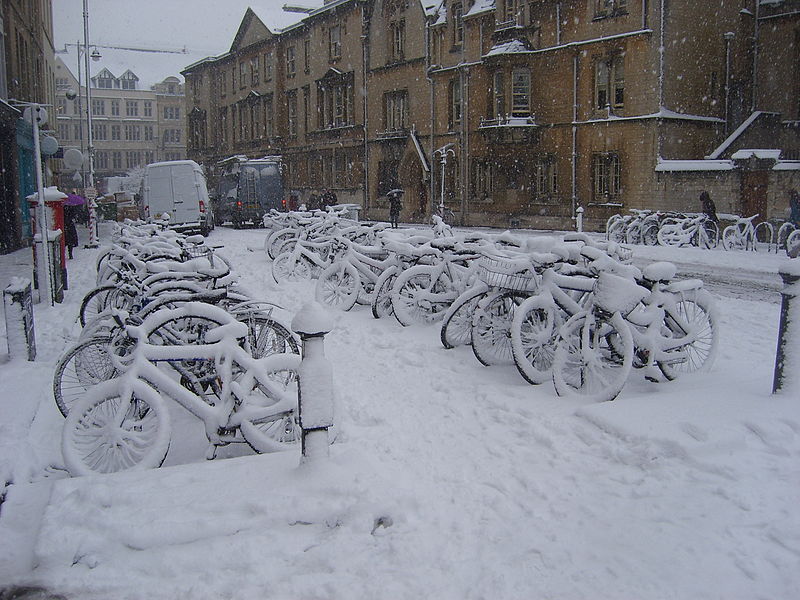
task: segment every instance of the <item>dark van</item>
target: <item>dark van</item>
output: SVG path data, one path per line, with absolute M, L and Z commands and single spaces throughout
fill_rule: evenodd
M 219 204 L 218 221 L 229 220 L 236 229 L 248 224 L 260 226 L 264 214 L 272 210 L 285 210 L 281 162 L 280 157 L 266 157 L 259 159 L 238 159 L 225 165 L 219 179 L 217 200 Z

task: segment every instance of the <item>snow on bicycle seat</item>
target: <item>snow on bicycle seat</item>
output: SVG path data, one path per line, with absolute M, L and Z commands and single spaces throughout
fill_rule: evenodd
M 642 272 L 644 279 L 653 282 L 669 282 L 674 278 L 677 272 L 677 268 L 673 263 L 665 261 L 659 261 L 646 266 Z

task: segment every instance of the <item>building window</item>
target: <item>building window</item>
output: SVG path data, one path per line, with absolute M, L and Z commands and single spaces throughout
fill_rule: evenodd
M 250 71 L 251 85 L 254 87 L 258 85 L 260 81 L 260 72 L 259 57 L 255 55 L 250 61 Z
M 126 102 L 126 116 L 130 117 L 134 117 L 138 116 L 138 101 L 128 100 Z
M 306 134 L 309 130 L 310 108 L 310 86 L 304 86 L 302 90 L 303 92 L 303 109 L 304 131 Z
M 271 95 L 264 100 L 264 131 L 267 138 L 271 138 L 274 137 L 274 116 L 273 99 Z
M 308 38 L 303 41 L 304 55 L 304 72 L 309 74 L 310 70 L 311 45 L 311 42 Z
M 329 60 L 335 60 L 340 58 L 342 49 L 341 42 L 341 25 L 334 25 L 329 28 Z
M 92 123 L 92 134 L 93 140 L 98 141 L 105 141 L 108 139 L 107 136 L 108 133 L 106 124 L 102 124 Z
M 291 138 L 297 136 L 298 128 L 297 94 L 297 90 L 292 90 L 287 92 L 286 91 L 287 109 L 287 136 Z
M 144 101 L 143 104 L 143 110 L 144 116 L 148 117 L 152 117 L 152 101 Z
M 291 78 L 295 76 L 296 72 L 295 51 L 295 46 L 287 46 L 286 51 L 286 67 L 287 77 Z
M 499 71 L 494 73 L 493 82 L 493 95 L 494 115 L 497 119 L 503 117 L 506 113 L 505 88 L 504 75 L 502 71 Z
M 454 4 L 452 8 L 453 30 L 453 45 L 458 46 L 462 45 L 464 37 L 463 18 L 463 5 L 459 2 Z
M 490 199 L 495 187 L 495 167 L 493 163 L 488 161 L 476 160 L 473 165 L 473 195 L 479 200 L 485 200 Z
M 163 111 L 165 120 L 180 120 L 180 108 L 172 106 L 165 106 Z
M 502 21 L 505 22 L 516 21 L 517 14 L 518 8 L 517 6 L 518 0 L 503 0 L 503 6 Z
M 530 116 L 530 99 L 531 79 L 530 72 L 525 69 L 514 69 L 512 72 L 512 98 L 511 115 L 515 117 L 526 117 Z
M 621 162 L 618 154 L 614 153 L 597 153 L 593 155 L 592 168 L 593 194 L 593 201 L 596 203 L 619 202 L 621 198 Z
M 58 125 L 58 133 L 59 141 L 63 142 L 69 140 L 69 124 L 63 123 Z
M 390 48 L 390 61 L 400 61 L 404 60 L 405 48 L 405 20 L 390 22 L 390 34 L 389 38 Z
M 141 138 L 141 128 L 137 125 L 125 124 L 125 141 L 139 141 Z
M 113 141 L 117 141 L 121 140 L 121 126 L 119 125 L 111 125 L 111 140 Z
M 595 18 L 602 18 L 611 17 L 624 14 L 627 14 L 627 0 L 595 0 Z
M 548 156 L 539 157 L 534 166 L 533 193 L 535 199 L 539 201 L 552 201 L 557 191 L 557 185 L 556 162 L 553 156 Z
M 92 115 L 96 116 L 105 115 L 105 101 L 100 99 L 92 99 Z
M 132 79 L 121 79 L 120 81 L 121 85 L 121 89 L 126 90 L 136 90 L 136 80 L 131 78 Z
M 147 164 L 153 163 L 154 157 L 154 155 L 153 151 L 145 151 L 144 154 L 144 163 Z
M 118 170 L 122 170 L 122 153 L 119 151 L 114 151 L 112 154 L 112 169 Z
M 264 77 L 265 81 L 271 81 L 273 77 L 273 57 L 272 52 L 269 52 L 264 55 L 263 61 L 264 67 Z
M 320 129 L 348 126 L 353 123 L 354 114 L 353 81 L 353 73 L 343 75 L 318 82 L 317 94 L 318 108 L 318 125 Z
M 450 81 L 448 89 L 448 124 L 449 130 L 453 131 L 457 125 L 461 124 L 462 112 L 461 83 L 459 79 L 454 79 Z
M 385 114 L 384 115 L 384 129 L 387 131 L 397 131 L 406 129 L 408 117 L 408 92 L 404 90 L 386 93 L 384 97 Z
M 618 56 L 607 59 L 599 60 L 595 65 L 595 105 L 596 109 L 602 110 L 610 106 L 614 108 L 622 108 L 624 105 L 624 60 L 623 56 Z
M 126 154 L 126 168 L 131 169 L 135 168 L 141 165 L 141 152 L 137 151 L 127 151 Z
M 114 79 L 110 77 L 99 77 L 95 80 L 96 82 L 96 87 L 100 89 L 112 89 L 113 87 Z
M 67 113 L 67 102 L 66 98 L 59 98 L 57 101 L 58 105 L 57 110 L 57 114 L 60 115 L 66 115 Z
M 73 129 L 73 134 L 74 132 L 73 139 L 76 140 L 82 140 L 83 135 L 82 132 L 82 128 L 81 124 L 74 124 Z M 112 132 L 113 130 L 113 125 L 112 127 Z
M 165 129 L 163 133 L 163 139 L 164 143 L 179 144 L 181 141 L 181 130 L 177 129 Z
M 111 100 L 111 115 L 114 116 L 119 116 L 120 114 L 120 102 L 117 100 Z
M 95 153 L 95 166 L 97 169 L 104 170 L 108 169 L 109 165 L 109 160 L 108 153 L 103 151 L 99 151 Z
M 152 141 L 154 138 L 154 129 L 152 125 L 148 125 L 144 126 L 144 140 L 147 141 Z
M 241 61 L 239 64 L 239 85 L 240 89 L 246 88 L 246 71 L 247 65 L 245 61 Z

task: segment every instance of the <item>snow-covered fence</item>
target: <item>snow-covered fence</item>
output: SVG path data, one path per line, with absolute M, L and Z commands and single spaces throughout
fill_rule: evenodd
M 11 358 L 26 356 L 29 361 L 35 360 L 36 353 L 33 312 L 32 305 L 32 286 L 30 280 L 15 277 L 3 292 L 8 348 Z
M 794 258 L 786 261 L 779 271 L 783 281 L 782 299 L 779 330 L 773 384 L 773 393 L 788 389 L 800 391 L 800 303 L 797 298 L 800 294 L 800 258 Z
M 329 441 L 328 430 L 333 424 L 333 403 L 332 368 L 324 353 L 324 337 L 332 328 L 331 319 L 319 303 L 311 301 L 302 307 L 292 320 L 292 328 L 302 339 L 302 359 L 298 373 L 299 394 L 298 401 L 299 420 L 302 431 L 302 462 L 309 463 L 326 459 L 329 454 Z

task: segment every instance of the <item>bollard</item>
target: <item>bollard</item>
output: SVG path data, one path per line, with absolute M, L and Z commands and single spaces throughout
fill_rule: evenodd
M 331 318 L 318 302 L 309 302 L 301 308 L 292 320 L 292 329 L 301 336 L 302 344 L 302 358 L 298 372 L 298 385 L 299 389 L 298 408 L 299 421 L 302 432 L 302 454 L 301 463 L 309 463 L 326 459 L 329 455 L 329 439 L 328 430 L 333 424 L 333 395 L 332 368 L 324 353 L 324 337 L 332 328 Z
M 29 362 L 35 360 L 36 353 L 31 280 L 15 277 L 3 292 L 8 348 L 11 359 L 26 355 Z
M 583 207 L 579 206 L 576 210 L 576 232 L 583 232 L 583 215 L 584 211 Z
M 781 292 L 782 297 L 776 357 L 772 391 L 775 393 L 787 388 L 800 392 L 800 305 L 796 300 L 800 292 L 800 258 L 792 258 L 782 264 L 779 273 L 783 281 L 784 286 Z

